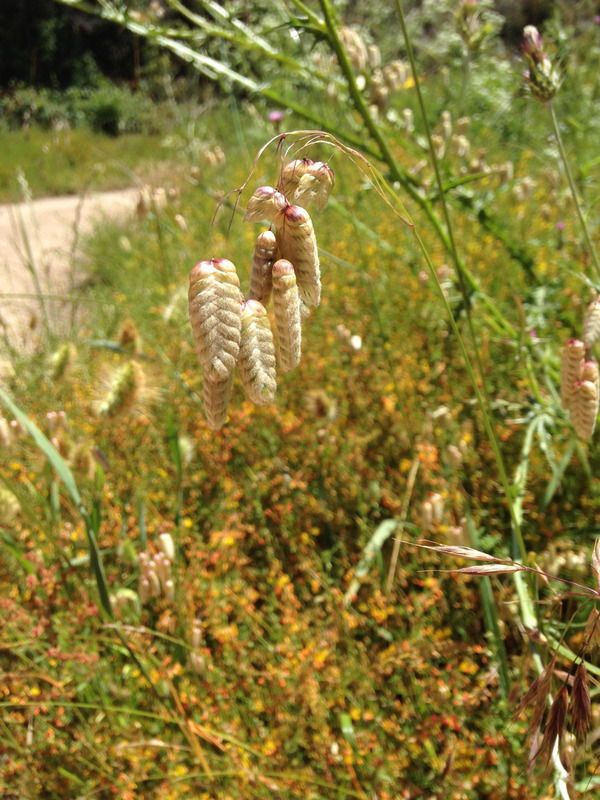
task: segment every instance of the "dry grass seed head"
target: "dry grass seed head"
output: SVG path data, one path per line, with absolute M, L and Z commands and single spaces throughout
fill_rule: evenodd
M 584 362 L 585 352 L 585 346 L 584 342 L 576 339 L 569 339 L 563 347 L 561 361 L 561 381 L 560 385 L 561 401 L 562 408 L 566 410 L 570 408 L 570 403 L 573 392 L 573 384 L 581 379 L 581 370 Z
M 266 307 L 270 298 L 272 287 L 272 266 L 276 260 L 277 242 L 275 235 L 271 230 L 260 232 L 256 240 L 251 265 L 249 284 L 248 299 L 256 300 Z
M 532 732 L 539 729 L 543 718 L 551 685 L 551 681 L 554 670 L 555 662 L 554 656 L 551 661 L 542 672 L 532 683 L 527 692 L 518 705 L 513 715 L 513 719 L 517 719 L 527 707 L 533 706 L 533 712 L 530 724 L 530 729 Z
M 277 347 L 280 366 L 283 372 L 288 372 L 294 369 L 300 363 L 301 353 L 301 322 L 299 297 L 294 267 L 288 260 L 280 259 L 273 265 L 273 295 L 274 309 L 277 333 Z
M 241 306 L 243 299 L 237 274 L 233 263 L 225 259 L 215 259 L 200 262 L 191 270 L 188 297 L 190 319 L 197 353 L 206 375 L 214 381 L 224 381 L 233 373 L 239 353 L 241 330 Z
M 321 290 L 320 265 L 316 238 L 311 218 L 307 211 L 300 206 L 291 205 L 278 215 L 275 221 L 279 246 L 279 257 L 293 263 L 300 298 L 308 305 L 315 307 L 320 304 Z
M 249 201 L 243 219 L 246 222 L 260 222 L 266 220 L 273 222 L 276 215 L 288 204 L 285 196 L 274 188 L 269 186 L 262 186 L 257 189 Z
M 294 203 L 301 206 L 306 207 L 309 202 L 313 202 L 318 209 L 322 211 L 325 207 L 327 203 L 335 182 L 335 176 L 333 171 L 328 165 L 323 162 L 314 162 L 306 167 L 304 174 L 300 178 L 292 198 Z
M 252 299 L 245 302 L 242 309 L 242 329 L 240 353 L 238 363 L 238 368 L 244 389 L 251 400 L 258 405 L 263 406 L 273 402 L 276 390 L 276 362 L 274 341 L 268 316 L 266 311 L 261 303 Z
M 139 407 L 144 398 L 147 383 L 144 371 L 140 364 L 134 361 L 129 361 L 119 367 L 105 379 L 106 389 L 97 403 L 96 409 L 99 416 L 114 417 L 124 414 Z
M 591 701 L 588 676 L 584 660 L 579 663 L 575 674 L 569 709 L 576 736 L 581 739 L 585 740 L 591 724 Z
M 600 297 L 596 297 L 588 306 L 584 319 L 582 329 L 582 338 L 587 348 L 590 349 L 600 340 Z
M 309 158 L 302 158 L 290 161 L 283 167 L 282 174 L 282 178 L 283 192 L 286 198 L 292 198 L 300 180 L 304 175 L 307 169 L 314 162 Z
M 542 742 L 537 755 L 546 754 L 546 760 L 550 759 L 556 740 L 560 743 L 564 731 L 566 718 L 569 702 L 568 689 L 564 683 L 558 691 L 551 705 L 544 731 Z
M 227 419 L 229 402 L 230 401 L 233 379 L 233 374 L 224 380 L 213 380 L 206 372 L 204 378 L 203 395 L 205 416 L 209 428 L 214 431 L 220 429 Z
M 589 441 L 592 437 L 595 427 L 598 412 L 599 400 L 597 384 L 583 380 L 573 384 L 573 390 L 570 401 L 570 417 L 573 425 L 579 437 L 585 441 Z

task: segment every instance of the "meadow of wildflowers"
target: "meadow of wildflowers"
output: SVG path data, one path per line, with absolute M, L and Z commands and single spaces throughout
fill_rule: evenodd
M 445 15 L 437 46 L 447 54 L 447 69 L 418 71 L 435 48 L 412 57 L 416 18 L 394 17 L 399 39 L 409 22 L 401 56 L 324 1 L 292 5 L 328 39 L 306 55 L 311 69 L 282 50 L 277 64 L 322 83 L 319 130 L 306 130 L 301 106 L 281 113 L 271 95 L 207 109 L 202 148 L 183 147 L 174 177 L 141 192 L 136 221 L 100 228 L 86 243 L 87 286 L 77 295 L 78 310 L 69 336 L 32 332 L 27 357 L 5 336 L 0 376 L 0 620 L 1 715 L 0 787 L 7 797 L 316 798 L 535 798 L 595 796 L 598 789 L 598 598 L 600 505 L 596 438 L 600 274 L 595 253 L 597 194 L 597 36 L 592 16 L 569 31 L 557 17 L 544 32 L 526 28 L 523 55 L 501 50 L 490 4 L 467 0 Z

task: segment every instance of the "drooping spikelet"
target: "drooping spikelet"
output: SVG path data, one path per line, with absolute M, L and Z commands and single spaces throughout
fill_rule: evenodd
M 198 357 L 205 371 L 205 376 L 216 382 L 224 381 L 233 373 L 239 352 L 241 329 L 241 304 L 243 300 L 238 277 L 233 263 L 225 259 L 215 259 L 200 262 L 191 270 L 188 297 L 190 318 Z
M 253 253 L 250 276 L 248 298 L 256 300 L 265 306 L 270 298 L 272 286 L 272 267 L 276 259 L 277 240 L 273 231 L 267 230 L 258 235 Z
M 594 358 L 584 362 L 581 371 L 581 381 L 590 381 L 595 385 L 600 397 L 600 381 L 598 365 L 597 361 Z
M 589 304 L 584 318 L 582 332 L 582 338 L 588 350 L 589 351 L 600 339 L 600 295 Z
M 305 172 L 300 178 L 293 194 L 293 202 L 304 207 L 308 205 L 312 201 L 319 210 L 324 210 L 335 182 L 335 176 L 333 171 L 328 165 L 323 162 L 314 162 L 306 167 Z
M 316 238 L 311 218 L 307 211 L 300 206 L 290 205 L 280 212 L 275 220 L 279 250 L 279 257 L 289 261 L 293 264 L 300 298 L 309 306 L 319 306 L 321 294 L 320 265 Z
M 113 417 L 128 411 L 136 406 L 144 393 L 146 381 L 144 372 L 140 364 L 135 361 L 129 361 L 118 368 L 107 380 L 107 390 L 97 404 L 97 412 L 100 416 Z
M 570 417 L 574 427 L 579 437 L 588 442 L 592 437 L 596 422 L 598 412 L 599 398 L 597 385 L 591 381 L 584 380 L 574 383 L 570 403 Z
M 243 219 L 246 222 L 260 222 L 264 220 L 273 221 L 278 212 L 285 208 L 287 202 L 285 196 L 272 187 L 268 186 L 262 186 L 257 189 L 249 201 Z
M 233 380 L 233 374 L 223 380 L 215 380 L 205 373 L 203 390 L 204 408 L 208 426 L 211 430 L 217 430 L 221 428 L 227 419 L 229 402 L 231 396 L 231 392 Z
M 582 367 L 584 362 L 585 350 L 585 346 L 584 342 L 576 339 L 570 339 L 565 344 L 563 348 L 561 362 L 561 382 L 560 386 L 561 400 L 561 405 L 564 410 L 569 409 L 574 383 L 580 380 Z
M 276 369 L 275 346 L 268 316 L 264 306 L 256 300 L 250 299 L 243 304 L 242 313 L 242 328 L 240 354 L 238 361 L 238 367 L 243 386 L 248 397 L 259 406 L 267 405 L 274 400 L 276 388 Z
M 298 290 L 294 268 L 288 260 L 280 259 L 273 265 L 273 295 L 274 309 L 277 333 L 278 356 L 282 371 L 287 372 L 291 371 L 300 363 L 301 351 L 301 326 Z
M 301 178 L 303 177 L 308 167 L 312 165 L 313 161 L 307 158 L 293 160 L 287 163 L 284 167 L 282 172 L 283 192 L 286 197 L 291 202 L 295 191 Z

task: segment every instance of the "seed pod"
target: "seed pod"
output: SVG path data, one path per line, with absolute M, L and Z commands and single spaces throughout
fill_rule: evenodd
M 135 407 L 144 393 L 146 382 L 144 371 L 140 365 L 133 360 L 120 366 L 108 381 L 107 391 L 97 403 L 97 412 L 100 416 L 113 417 L 126 412 Z
M 243 219 L 246 222 L 260 222 L 264 220 L 273 221 L 278 212 L 285 208 L 287 202 L 285 196 L 272 187 L 266 186 L 262 186 L 257 189 L 249 201 Z
M 277 332 L 278 356 L 282 371 L 287 372 L 291 371 L 300 363 L 301 351 L 301 325 L 299 305 L 299 297 L 294 268 L 288 260 L 280 259 L 273 265 L 273 295 L 274 309 Z
M 306 167 L 304 175 L 301 176 L 293 195 L 294 203 L 305 207 L 311 200 L 319 210 L 324 210 L 335 182 L 335 176 L 333 170 L 326 164 L 322 162 L 315 162 Z
M 280 258 L 290 261 L 293 265 L 297 281 L 299 296 L 309 306 L 318 306 L 320 302 L 321 292 L 320 267 L 317 244 L 312 221 L 307 211 L 300 206 L 290 205 L 284 211 L 280 212 L 275 220 Z
M 561 362 L 561 382 L 560 386 L 561 396 L 561 405 L 564 410 L 569 408 L 574 383 L 580 380 L 585 351 L 585 343 L 576 339 L 570 339 L 565 344 L 563 348 Z
M 589 441 L 592 437 L 596 422 L 598 411 L 598 391 L 596 385 L 590 381 L 577 381 L 573 386 L 570 404 L 570 417 L 574 427 L 579 437 L 585 441 Z
M 588 306 L 583 323 L 582 338 L 589 351 L 600 339 L 600 297 L 596 297 Z
M 253 253 L 250 276 L 248 298 L 256 300 L 266 307 L 271 294 L 272 284 L 272 267 L 276 259 L 277 240 L 273 231 L 267 230 L 258 235 Z
M 190 317 L 197 353 L 205 372 L 205 376 L 214 381 L 225 381 L 233 372 L 239 352 L 241 329 L 241 304 L 243 300 L 238 277 L 233 263 L 225 259 L 215 259 L 200 262 L 191 270 L 188 296 Z
M 283 192 L 285 196 L 291 200 L 300 180 L 305 174 L 307 168 L 314 163 L 310 158 L 304 158 L 302 159 L 296 159 L 289 162 L 284 166 L 282 173 Z
M 204 389 L 203 394 L 205 415 L 207 420 L 208 427 L 212 430 L 217 430 L 221 428 L 227 419 L 229 401 L 231 396 L 231 392 L 233 380 L 233 374 L 224 380 L 219 381 L 211 378 L 205 373 L 204 382 Z
M 276 389 L 276 363 L 274 342 L 269 320 L 264 306 L 258 301 L 250 299 L 243 304 L 242 313 L 242 328 L 240 354 L 238 361 L 238 367 L 243 386 L 248 397 L 259 406 L 266 405 L 273 402 Z
M 582 367 L 581 376 L 581 381 L 589 381 L 593 383 L 600 396 L 600 383 L 598 365 L 597 361 L 595 359 L 591 359 L 584 362 Z

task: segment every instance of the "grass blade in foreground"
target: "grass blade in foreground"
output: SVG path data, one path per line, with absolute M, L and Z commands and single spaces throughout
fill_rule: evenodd
M 32 437 L 35 443 L 45 456 L 64 484 L 72 499 L 77 506 L 84 520 L 90 552 L 90 557 L 100 596 L 102 607 L 111 618 L 112 614 L 108 589 L 101 556 L 90 520 L 84 505 L 71 470 L 53 445 L 36 425 L 15 404 L 5 392 L 0 389 L 0 399 L 9 410 L 28 432 Z

